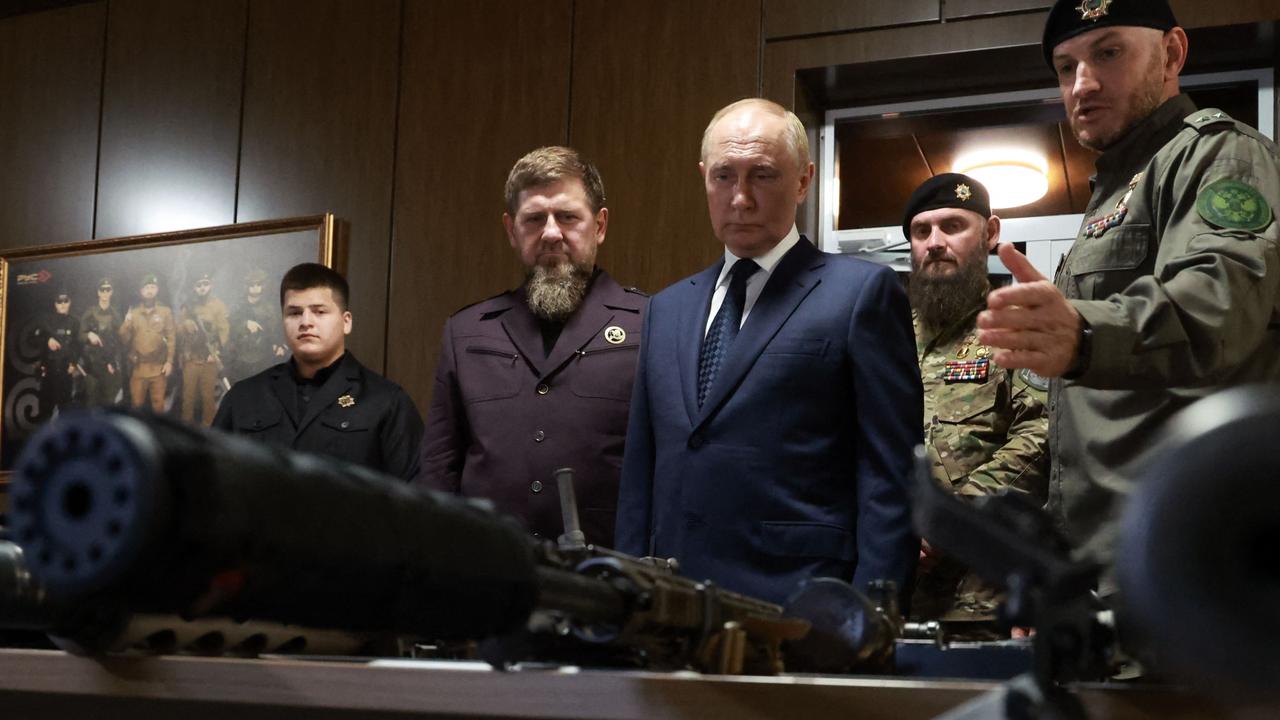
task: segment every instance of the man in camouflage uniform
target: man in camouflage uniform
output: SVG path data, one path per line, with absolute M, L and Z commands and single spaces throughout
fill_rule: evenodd
M 60 289 L 55 297 L 53 312 L 47 314 L 35 328 L 34 335 L 41 352 L 40 370 L 41 374 L 40 388 L 41 412 L 51 414 L 57 410 L 66 408 L 72 402 L 78 352 L 78 322 L 70 313 L 71 299 L 66 289 Z
M 228 361 L 228 377 L 234 383 L 254 375 L 279 362 L 287 354 L 281 328 L 280 310 L 273 302 L 262 302 L 264 285 L 268 276 L 261 269 L 253 269 L 245 276 L 246 296 L 243 302 L 237 306 L 230 319 L 230 357 Z
M 156 274 L 148 274 L 143 277 L 140 287 L 140 303 L 130 308 L 118 332 L 128 348 L 132 371 L 130 379 L 130 405 L 134 408 L 141 408 L 149 395 L 151 410 L 156 413 L 163 413 L 168 376 L 172 373 L 176 331 L 173 314 L 169 307 L 157 302 L 158 280 Z
M 1008 367 L 1024 367 L 1052 379 L 1049 392 L 1051 468 L 1049 506 L 1055 520 L 1084 554 L 1106 563 L 1111 562 L 1122 504 L 1145 468 L 1139 459 L 1155 445 L 1168 418 L 1194 401 L 1226 387 L 1280 379 L 1280 234 L 1273 214 L 1280 200 L 1280 163 L 1275 145 L 1219 110 L 1198 110 L 1179 90 L 1178 76 L 1187 57 L 1188 39 L 1164 0 L 1058 0 L 1049 16 L 1044 39 L 1044 56 L 1056 72 L 1072 130 L 1081 144 L 1102 152 L 1084 224 L 1054 283 L 1044 280 L 1013 247 L 1000 246 L 1000 256 L 1021 284 L 993 292 L 979 321 L 979 340 L 998 349 L 994 359 Z M 1115 590 L 1111 578 L 1104 577 L 1100 590 L 1105 597 Z
M 123 386 L 123 374 L 118 333 L 122 322 L 122 317 L 117 307 L 112 304 L 113 286 L 110 279 L 103 277 L 97 285 L 97 302 L 83 312 L 80 321 L 80 339 L 82 347 L 82 367 L 85 373 L 86 404 L 93 407 L 110 406 L 115 404 Z
M 212 293 L 212 276 L 208 273 L 201 273 L 193 284 L 193 298 L 182 310 L 182 320 L 178 329 L 182 375 L 182 399 L 181 418 L 189 423 L 194 420 L 197 400 L 201 409 L 201 424 L 208 426 L 212 422 L 216 409 L 214 393 L 222 369 L 222 352 L 229 338 L 229 323 L 226 305 Z
M 973 497 L 1011 491 L 1025 493 L 1038 503 L 1043 503 L 1047 484 L 1047 422 L 1043 381 L 1033 375 L 1009 371 L 993 362 L 991 349 L 978 342 L 975 323 L 989 289 L 987 258 L 999 241 L 1001 222 L 991 212 L 987 189 L 969 176 L 948 173 L 928 179 L 913 194 L 904 213 L 903 230 L 911 244 L 912 270 L 909 289 L 924 396 L 924 432 L 935 480 L 958 495 Z M 912 606 L 913 617 L 920 620 L 979 621 L 994 619 L 1000 595 L 955 560 L 923 542 Z

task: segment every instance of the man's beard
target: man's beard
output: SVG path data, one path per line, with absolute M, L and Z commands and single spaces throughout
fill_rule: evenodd
M 1164 53 L 1157 49 L 1142 76 L 1151 81 L 1134 89 L 1129 98 L 1129 112 L 1118 131 L 1111 137 L 1082 138 L 1075 127 L 1073 118 L 1069 123 L 1080 145 L 1096 152 L 1103 152 L 1126 135 L 1162 105 Z
M 528 305 L 532 313 L 540 319 L 552 322 L 564 322 L 576 311 L 585 296 L 593 271 L 593 265 L 579 265 L 566 261 L 551 267 L 540 265 L 534 266 L 527 276 L 526 288 Z
M 924 327 L 936 332 L 944 331 L 961 320 L 975 308 L 989 289 L 985 247 L 985 242 L 975 250 L 973 255 L 961 259 L 955 270 L 947 274 L 926 276 L 914 263 L 908 290 L 910 303 Z

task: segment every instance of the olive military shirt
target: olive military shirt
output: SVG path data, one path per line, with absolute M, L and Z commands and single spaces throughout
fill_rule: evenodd
M 1050 382 L 1050 509 L 1057 523 L 1080 550 L 1105 564 L 1111 561 L 1121 502 L 1143 473 L 1142 456 L 1155 445 L 1168 418 L 1194 401 L 1227 386 L 1280 379 L 1279 235 L 1273 214 L 1280 205 L 1280 171 L 1276 146 L 1251 128 L 1216 110 L 1199 110 L 1185 95 L 1170 99 L 1098 158 L 1094 190 L 1081 231 L 1055 277 L 1057 285 L 1092 329 L 1092 343 L 1080 376 Z

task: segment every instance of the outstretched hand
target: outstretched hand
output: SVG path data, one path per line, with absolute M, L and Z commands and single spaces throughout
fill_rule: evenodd
M 994 362 L 1006 368 L 1026 368 L 1044 377 L 1061 377 L 1076 365 L 1080 334 L 1083 322 L 1079 313 L 1053 284 L 1039 273 L 1025 256 L 1008 243 L 1001 243 L 998 249 L 999 257 L 1018 282 L 1014 285 L 992 291 L 988 296 L 987 309 L 978 316 L 978 341 L 995 349 Z

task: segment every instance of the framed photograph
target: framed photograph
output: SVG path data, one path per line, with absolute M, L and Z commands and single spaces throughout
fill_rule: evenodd
M 0 251 L 0 352 L 4 357 L 0 370 L 0 485 L 6 483 L 11 468 L 26 439 L 42 424 L 70 409 L 90 407 L 132 407 L 208 425 L 222 396 L 230 385 L 286 358 L 278 294 L 281 277 L 291 266 L 308 261 L 340 267 L 338 222 L 327 214 L 174 232 Z

